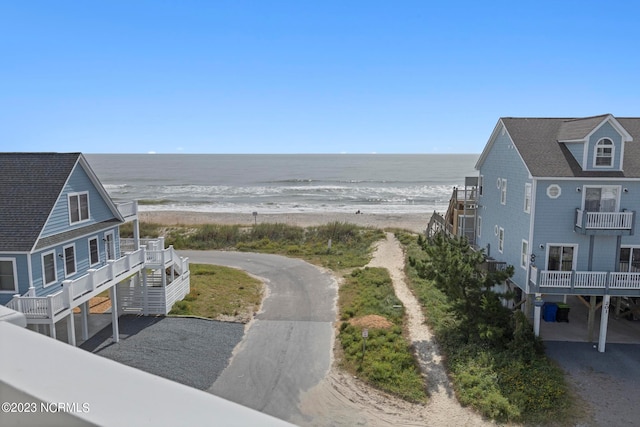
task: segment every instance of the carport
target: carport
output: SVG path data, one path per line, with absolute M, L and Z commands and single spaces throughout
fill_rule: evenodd
M 597 343 L 600 332 L 602 307 L 598 304 L 594 315 L 592 332 L 590 337 L 589 330 L 589 299 L 581 299 L 576 295 L 567 295 L 566 302 L 570 306 L 569 317 L 569 322 L 549 322 L 544 320 L 540 320 L 540 337 L 545 341 L 591 342 Z M 606 343 L 627 343 L 640 344 L 640 320 L 631 320 L 621 317 L 616 317 L 616 302 L 612 301 L 610 308 L 606 337 Z

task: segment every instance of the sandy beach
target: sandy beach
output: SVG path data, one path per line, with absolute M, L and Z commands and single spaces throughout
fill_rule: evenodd
M 378 214 L 333 212 L 315 213 L 298 213 L 264 214 L 259 213 L 254 217 L 252 213 L 226 213 L 183 211 L 143 211 L 139 213 L 140 221 L 169 225 L 190 225 L 211 223 L 218 224 L 228 224 L 251 225 L 255 223 L 282 223 L 304 227 L 321 225 L 336 221 L 354 224 L 367 227 L 386 228 L 400 228 L 419 233 L 425 230 L 430 219 L 431 213 L 417 214 Z

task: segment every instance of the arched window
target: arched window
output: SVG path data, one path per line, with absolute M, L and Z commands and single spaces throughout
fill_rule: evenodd
M 613 153 L 614 147 L 613 143 L 610 139 L 604 138 L 597 142 L 595 147 L 595 151 L 594 166 L 599 167 L 613 167 Z

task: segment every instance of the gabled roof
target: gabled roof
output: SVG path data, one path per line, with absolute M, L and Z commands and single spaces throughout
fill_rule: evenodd
M 521 118 L 507 117 L 501 118 L 478 161 L 476 167 L 480 167 L 496 138 L 497 132 L 503 125 L 529 172 L 534 177 L 603 177 L 640 178 L 640 118 L 615 118 L 608 114 L 599 116 L 583 118 Z M 584 171 L 569 151 L 564 142 L 583 140 L 601 126 L 606 121 L 610 121 L 615 128 L 623 135 L 623 139 L 631 142 L 624 144 L 624 160 L 623 171 Z
M 69 177 L 76 165 L 81 164 L 114 212 L 114 216 L 122 222 L 122 218 L 81 153 L 0 153 L 0 251 L 11 252 L 28 252 L 33 249 Z

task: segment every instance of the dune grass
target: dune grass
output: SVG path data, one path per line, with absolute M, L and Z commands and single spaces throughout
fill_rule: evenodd
M 390 276 L 385 268 L 368 268 L 356 269 L 346 279 L 346 283 L 341 286 L 339 293 L 339 304 L 342 321 L 339 337 L 343 352 L 342 365 L 346 370 L 378 388 L 412 402 L 425 402 L 427 398 L 425 387 L 410 346 L 403 336 L 403 324 L 404 316 L 402 304 L 395 295 Z M 365 347 L 363 333 L 364 326 L 355 326 L 348 321 L 368 315 L 375 315 L 387 318 L 392 326 L 384 328 L 369 327 Z
M 240 270 L 227 267 L 202 264 L 190 264 L 190 273 L 191 291 L 183 300 L 175 303 L 169 314 L 176 315 L 190 315 L 214 319 L 218 319 L 222 316 L 228 319 L 232 318 L 245 322 L 251 319 L 254 313 L 259 307 L 261 302 L 263 285 L 259 280 Z

